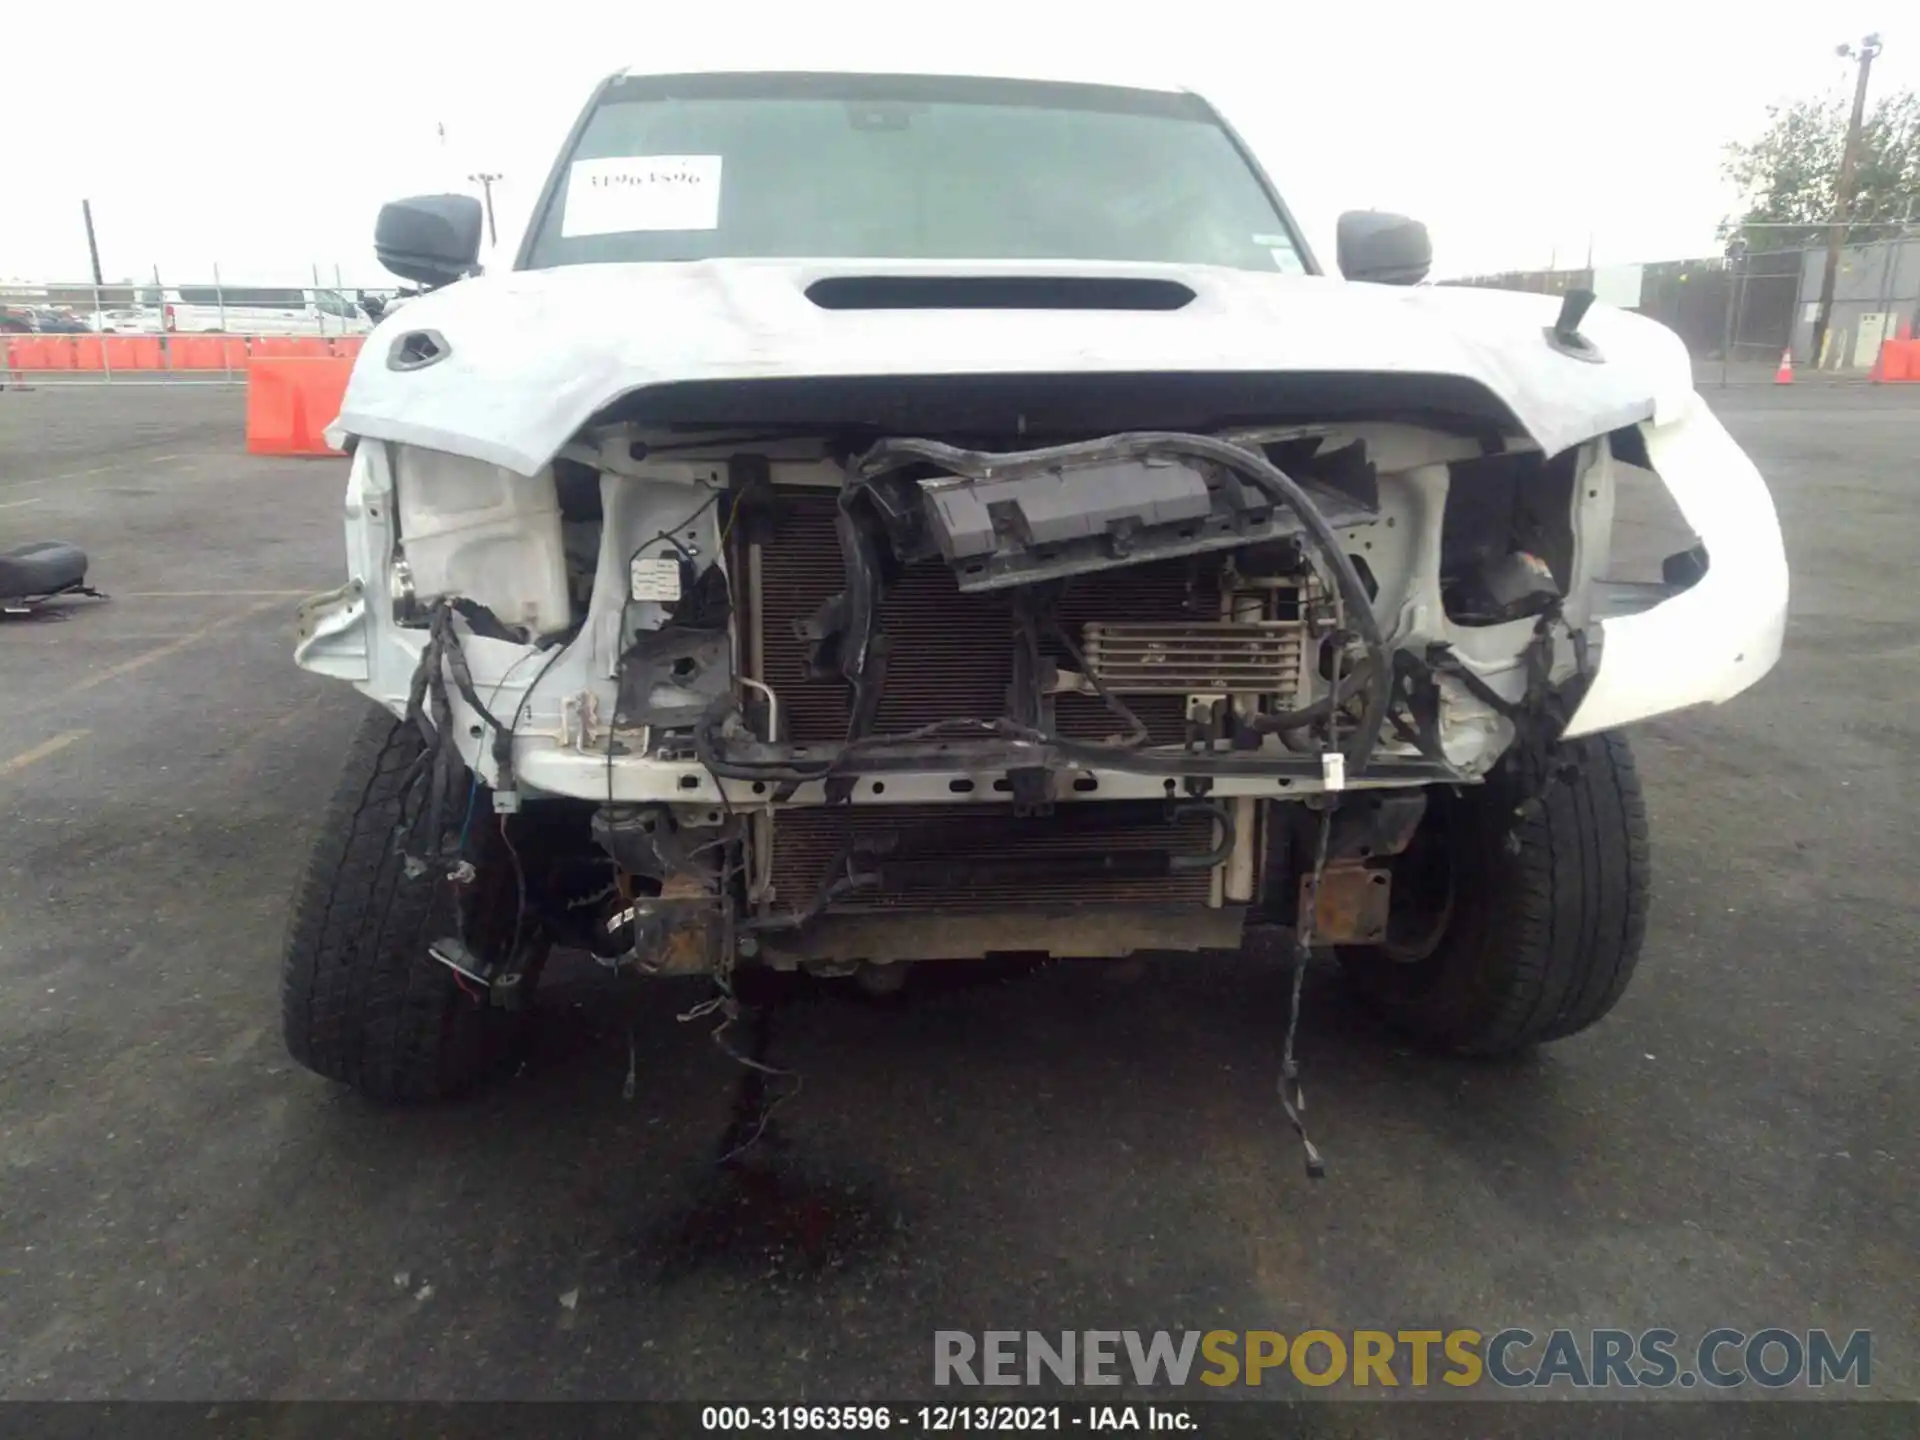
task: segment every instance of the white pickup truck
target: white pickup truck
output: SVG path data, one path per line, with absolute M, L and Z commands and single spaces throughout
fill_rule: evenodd
M 1654 322 L 1590 302 L 1421 285 L 1430 255 L 1419 224 L 1369 211 L 1341 218 L 1337 277 L 1325 273 L 1270 179 L 1217 112 L 1190 92 L 904 74 L 616 75 L 597 88 L 552 171 L 513 269 L 478 275 L 479 206 L 462 195 L 403 200 L 382 212 L 376 244 L 390 270 L 432 289 L 380 324 L 357 361 L 334 434 L 347 447 L 347 583 L 302 608 L 298 664 L 357 686 L 372 702 L 293 910 L 284 964 L 285 1038 L 301 1063 L 379 1097 L 441 1096 L 486 1073 L 557 944 L 634 975 L 710 974 L 723 993 L 749 964 L 891 981 L 914 963 L 1011 951 L 1073 956 L 1231 947 L 1260 922 L 1335 952 L 1359 989 L 1413 1036 L 1454 1053 L 1495 1054 L 1574 1033 L 1608 1013 L 1632 974 L 1645 924 L 1650 856 L 1639 782 L 1622 725 L 1739 693 L 1778 658 L 1788 590 L 1780 532 L 1764 481 L 1696 394 L 1681 342 Z M 1699 540 L 1637 592 L 1601 586 L 1623 477 L 1664 486 Z

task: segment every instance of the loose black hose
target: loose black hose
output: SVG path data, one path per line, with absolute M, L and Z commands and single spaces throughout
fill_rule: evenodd
M 1090 459 L 1124 459 L 1160 455 L 1189 456 L 1214 462 L 1249 480 L 1271 500 L 1298 515 L 1321 561 L 1321 578 L 1333 584 L 1365 647 L 1366 659 L 1352 677 L 1364 683 L 1367 699 L 1362 721 L 1343 749 L 1350 778 L 1357 778 L 1370 760 L 1390 702 L 1392 673 L 1387 646 L 1365 587 L 1333 529 L 1298 482 L 1256 452 L 1215 437 L 1177 432 L 1143 431 L 1021 452 L 972 451 L 925 439 L 897 438 L 880 441 L 861 458 L 858 474 L 868 479 L 923 459 L 965 478 L 1002 478 Z M 696 725 L 695 742 L 700 759 L 715 775 L 747 779 L 810 780 L 833 774 L 865 748 L 922 738 L 947 726 L 935 726 L 904 736 L 873 736 L 850 744 L 833 760 L 734 763 L 721 756 L 720 730 L 732 698 L 723 694 Z M 1293 729 L 1329 716 L 1355 692 L 1345 683 L 1330 695 L 1298 711 L 1256 722 L 1262 731 Z M 1010 722 L 969 722 L 972 734 L 1045 741 L 1066 755 L 1092 759 L 1103 748 L 1043 737 Z M 1123 768 L 1147 769 L 1142 755 Z
M 1186 455 L 1211 460 L 1246 478 L 1276 503 L 1284 505 L 1301 519 L 1331 574 L 1321 577 L 1332 581 L 1359 631 L 1367 653 L 1367 702 L 1362 721 L 1344 751 L 1350 777 L 1358 775 L 1369 760 L 1389 705 L 1391 670 L 1386 644 L 1364 585 L 1330 525 L 1301 486 L 1262 455 L 1217 437 L 1173 432 L 1125 432 L 1098 440 L 1017 452 L 968 451 L 931 440 L 899 438 L 880 441 L 861 459 L 861 474 L 875 476 L 913 459 L 926 460 L 969 478 L 1005 478 L 1090 458 L 1123 459 L 1159 455 Z

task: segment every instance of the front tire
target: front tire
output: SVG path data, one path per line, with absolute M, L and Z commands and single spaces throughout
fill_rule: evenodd
M 1633 974 L 1644 935 L 1650 874 L 1647 826 L 1638 771 L 1625 737 L 1611 732 L 1561 744 L 1551 759 L 1512 750 L 1483 785 L 1431 792 L 1428 814 L 1407 854 L 1395 860 L 1394 912 L 1386 946 L 1340 951 L 1340 960 L 1359 991 L 1397 1027 L 1435 1048 L 1466 1055 L 1497 1057 L 1574 1034 L 1601 1020 L 1619 1000 Z
M 463 899 L 438 865 L 410 877 L 395 841 L 408 775 L 424 746 L 416 727 L 378 708 L 368 714 L 350 744 L 341 778 L 327 807 L 291 910 L 282 966 L 282 1027 L 289 1052 L 304 1067 L 379 1101 L 418 1101 L 452 1096 L 470 1087 L 492 1067 L 511 1038 L 514 1014 L 494 1007 L 472 981 L 465 990 L 453 971 L 428 955 L 433 941 L 464 929 L 472 947 L 494 955 L 517 921 L 517 891 L 504 846 L 483 793 L 473 797 L 476 877 Z M 464 784 L 453 795 L 451 824 L 461 827 L 469 805 Z

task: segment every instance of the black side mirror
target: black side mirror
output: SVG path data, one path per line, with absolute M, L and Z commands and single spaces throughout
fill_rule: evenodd
M 482 202 L 470 195 L 446 194 L 408 198 L 383 205 L 377 217 L 374 246 L 379 263 L 396 275 L 431 288 L 443 285 L 477 272 L 483 220 Z
M 1341 273 L 1346 279 L 1398 285 L 1415 285 L 1427 275 L 1431 265 L 1431 244 L 1425 225 L 1410 218 L 1388 212 L 1352 211 L 1341 214 L 1337 227 L 1337 258 Z

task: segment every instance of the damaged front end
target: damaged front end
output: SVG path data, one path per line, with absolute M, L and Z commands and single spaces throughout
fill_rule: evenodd
M 1381 938 L 1397 855 L 1417 827 L 1425 786 L 1475 784 L 1515 745 L 1550 751 L 1607 670 L 1595 580 L 1606 566 L 1617 472 L 1652 463 L 1638 427 L 1552 454 L 1481 417 L 1259 422 L 1191 429 L 1124 429 L 1027 445 L 1026 428 L 881 435 L 845 426 L 669 424 L 611 414 L 581 432 L 536 476 L 389 441 L 357 446 L 348 506 L 355 582 L 303 611 L 300 663 L 354 681 L 474 766 L 500 812 L 543 812 L 527 902 L 551 935 L 648 974 L 724 970 L 739 960 L 830 970 L 1013 950 L 1069 955 L 1234 945 L 1249 919 L 1297 923 L 1311 903 L 1323 941 L 1366 944 Z M 1333 842 L 1331 880 L 1303 903 L 1299 877 L 1317 867 L 1296 819 L 1345 791 L 1370 843 Z

